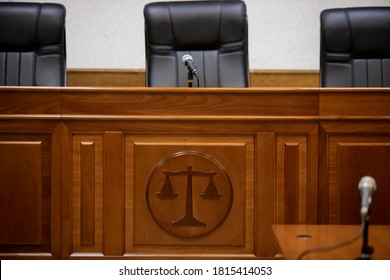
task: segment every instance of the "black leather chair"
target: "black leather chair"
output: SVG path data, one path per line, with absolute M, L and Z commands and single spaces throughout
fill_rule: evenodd
M 64 6 L 59 4 L 41 3 L 1 2 L 0 5 L 0 86 L 64 86 L 66 82 L 66 55 L 65 32 L 65 17 L 66 11 Z
M 250 86 L 248 59 L 247 19 L 245 2 L 239 1 L 178 1 L 176 2 L 159 2 L 147 4 L 144 8 L 146 57 L 146 85 L 153 87 L 184 87 L 188 86 L 187 76 L 188 72 L 181 58 L 186 54 L 191 55 L 199 73 L 199 87 L 246 87 Z M 193 85 L 197 86 L 195 77 Z
M 390 87 L 390 7 L 356 7 L 354 8 L 330 9 L 322 11 L 320 17 L 321 29 L 320 78 L 322 87 Z

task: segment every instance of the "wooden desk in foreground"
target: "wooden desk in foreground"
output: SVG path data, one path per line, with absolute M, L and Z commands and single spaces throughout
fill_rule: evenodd
M 273 225 L 272 228 L 282 254 L 288 259 L 297 259 L 303 251 L 316 247 L 321 247 L 332 246 L 353 238 L 360 231 L 360 225 Z M 371 225 L 369 228 L 369 241 L 368 245 L 374 247 L 374 253 L 371 255 L 373 260 L 390 260 L 390 226 Z M 360 256 L 362 244 L 362 238 L 359 239 L 347 245 L 331 251 L 315 252 L 306 255 L 301 259 L 332 260 L 353 260 Z

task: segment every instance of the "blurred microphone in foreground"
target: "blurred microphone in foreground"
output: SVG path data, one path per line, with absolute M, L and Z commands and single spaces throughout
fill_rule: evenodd
M 369 260 L 374 251 L 373 247 L 368 245 L 368 230 L 370 215 L 370 207 L 372 200 L 373 194 L 376 190 L 376 183 L 375 179 L 369 176 L 364 176 L 366 177 L 362 177 L 358 185 L 358 189 L 360 190 L 361 200 L 361 204 L 360 213 L 362 222 L 361 224 L 361 228 L 357 234 L 357 235 L 348 240 L 343 241 L 337 244 L 321 247 L 316 247 L 310 248 L 301 252 L 297 259 L 299 260 L 309 253 L 329 251 L 337 249 L 350 244 L 356 241 L 363 236 L 363 244 L 361 248 L 361 252 L 360 256 L 355 259 L 362 260 Z
M 373 194 L 376 190 L 376 183 L 375 179 L 369 176 L 364 176 L 366 177 L 361 178 L 358 187 L 359 188 L 362 200 L 361 205 L 361 209 L 360 211 L 362 219 L 366 219 L 369 212 L 369 210 L 371 203 Z
M 360 211 L 362 222 L 363 244 L 361 250 L 361 255 L 357 259 L 363 260 L 367 260 L 371 259 L 371 256 L 374 251 L 373 247 L 368 245 L 368 231 L 369 223 L 370 215 L 369 217 L 370 207 L 371 203 L 373 194 L 376 190 L 376 183 L 375 179 L 369 176 L 362 177 L 358 185 L 361 196 L 361 207 Z

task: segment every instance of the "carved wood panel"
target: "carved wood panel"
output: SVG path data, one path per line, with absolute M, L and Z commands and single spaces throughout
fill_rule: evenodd
M 124 202 L 124 183 L 123 169 L 124 165 L 123 154 L 123 134 L 120 132 L 113 132 L 107 131 L 103 133 L 94 133 L 80 132 L 71 134 L 72 141 L 71 148 L 71 211 L 72 215 L 70 228 L 72 238 L 68 248 L 70 257 L 95 256 L 119 256 L 123 254 Z
M 0 218 L 3 227 L 0 233 L 0 255 L 4 254 L 15 257 L 22 252 L 28 252 L 27 255 L 35 256 L 41 258 L 49 258 L 59 253 L 58 241 L 56 233 L 59 227 L 57 206 L 53 205 L 53 198 L 57 194 L 56 182 L 53 178 L 53 161 L 58 160 L 53 157 L 54 148 L 51 143 L 56 144 L 56 137 L 52 137 L 52 133 L 28 133 L 24 132 L 12 133 L 1 132 L 0 137 Z
M 71 188 L 72 196 L 71 202 L 72 206 L 72 235 L 72 253 L 103 253 L 103 134 L 91 134 L 81 133 L 72 135 L 72 184 Z
M 317 222 L 318 206 L 317 198 L 318 162 L 317 154 L 318 148 L 318 126 L 309 126 L 295 127 L 297 131 L 301 130 L 303 132 L 287 133 L 270 132 L 257 134 L 257 178 L 256 211 L 257 219 L 256 233 L 258 242 L 257 247 L 258 255 L 263 256 L 274 256 L 277 252 L 276 245 L 269 241 L 274 239 L 271 229 L 271 224 L 308 224 Z
M 224 253 L 254 254 L 254 169 L 254 144 L 252 136 L 218 135 L 201 136 L 171 135 L 152 135 L 144 136 L 127 134 L 125 138 L 125 160 L 126 216 L 126 253 L 139 252 L 159 254 L 174 254 L 179 252 L 189 254 Z
M 42 145 L 42 141 L 0 141 L 0 153 L 1 157 L 0 164 L 0 176 L 1 180 L 0 197 L 0 201 L 2 208 L 0 219 L 8 229 L 7 231 L 0 231 L 0 244 L 31 244 L 42 245 Z
M 339 133 L 328 131 L 327 136 L 327 155 L 326 159 L 327 169 L 322 169 L 322 172 L 327 172 L 321 176 L 329 181 L 323 181 L 321 185 L 324 196 L 320 196 L 322 221 L 331 224 L 357 224 L 361 223 L 360 212 L 361 199 L 358 187 L 360 179 L 365 176 L 371 176 L 377 181 L 377 190 L 374 194 L 372 205 L 372 210 L 370 223 L 375 224 L 390 224 L 390 208 L 387 201 L 390 196 L 390 168 L 390 135 L 383 133 L 373 134 L 369 135 L 357 132 L 343 133 Z M 365 127 L 370 130 L 370 125 Z M 323 186 L 328 186 L 326 190 Z
M 276 137 L 277 152 L 276 165 L 277 163 L 276 212 L 275 223 L 284 223 L 288 224 L 307 223 L 307 216 L 308 210 L 307 199 L 309 171 L 308 160 L 308 142 L 307 135 L 283 135 L 283 134 Z

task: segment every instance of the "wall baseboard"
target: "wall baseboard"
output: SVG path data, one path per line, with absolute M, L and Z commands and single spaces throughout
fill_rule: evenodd
M 251 86 L 254 87 L 319 87 L 319 70 L 253 70 L 250 72 L 251 78 Z
M 72 86 L 77 87 L 81 86 L 116 87 L 145 87 L 145 70 L 141 69 L 122 69 L 67 69 L 67 86 Z M 315 70 L 251 70 L 251 87 L 319 87 L 319 71 Z
M 145 86 L 145 71 L 141 70 L 101 69 L 67 69 L 67 86 L 97 86 L 102 87 L 106 86 L 111 87 L 111 86 L 126 87 L 141 87 Z

